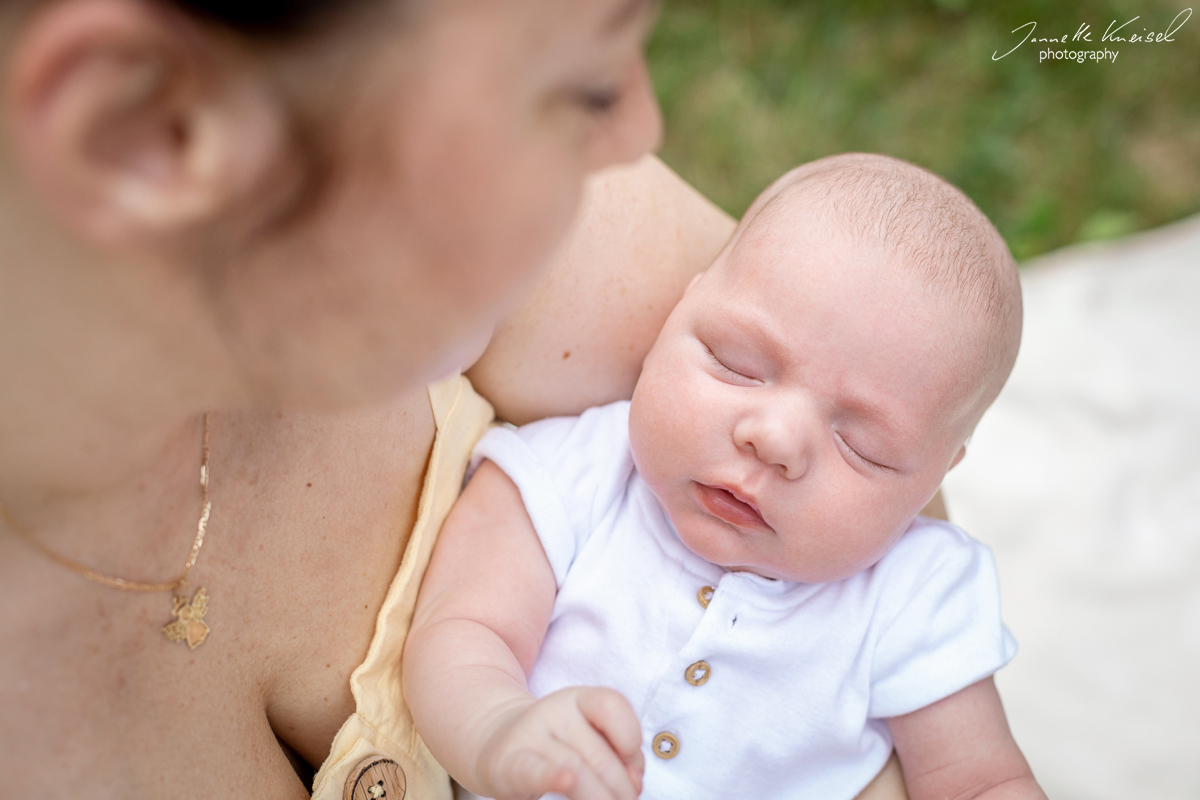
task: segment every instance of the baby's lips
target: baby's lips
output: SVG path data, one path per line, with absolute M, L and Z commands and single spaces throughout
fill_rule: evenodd
M 720 484 L 714 485 L 696 483 L 694 491 L 699 504 L 711 515 L 729 524 L 741 529 L 775 532 L 759 511 L 752 497 L 732 487 Z
M 757 515 L 765 520 L 755 498 L 751 495 L 735 487 L 725 486 L 721 486 L 736 499 L 753 509 Z

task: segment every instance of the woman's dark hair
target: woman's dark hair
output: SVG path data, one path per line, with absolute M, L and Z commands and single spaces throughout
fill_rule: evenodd
M 284 36 L 307 32 L 329 17 L 345 12 L 348 6 L 363 5 L 363 0 L 168 0 L 174 5 L 203 18 L 248 35 L 257 36 Z

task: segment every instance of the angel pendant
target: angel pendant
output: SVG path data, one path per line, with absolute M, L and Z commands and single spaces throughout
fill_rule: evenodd
M 207 610 L 208 597 L 205 588 L 197 588 L 189 603 L 186 597 L 173 596 L 171 616 L 178 618 L 161 629 L 164 634 L 171 642 L 185 641 L 190 649 L 195 649 L 205 640 L 211 628 L 202 620 Z

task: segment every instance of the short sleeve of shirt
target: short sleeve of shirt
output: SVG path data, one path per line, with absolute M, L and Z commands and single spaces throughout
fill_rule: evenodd
M 586 410 L 581 416 L 550 418 L 517 428 L 494 426 L 476 445 L 471 462 L 472 470 L 485 458 L 496 464 L 516 484 L 554 572 L 556 583 L 560 588 L 580 548 L 603 517 L 621 501 L 634 467 L 628 445 L 628 400 Z
M 883 581 L 877 611 L 881 621 L 872 666 L 869 717 L 886 718 L 909 713 L 946 697 L 994 673 L 1016 654 L 1016 644 L 1001 620 L 997 572 L 990 550 L 949 523 L 919 518 L 895 546 L 874 568 L 876 579 Z

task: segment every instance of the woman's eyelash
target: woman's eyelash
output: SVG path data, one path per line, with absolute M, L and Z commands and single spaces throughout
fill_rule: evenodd
M 582 89 L 577 92 L 577 98 L 580 105 L 588 112 L 600 116 L 610 113 L 616 105 L 620 97 L 620 92 L 616 89 Z

